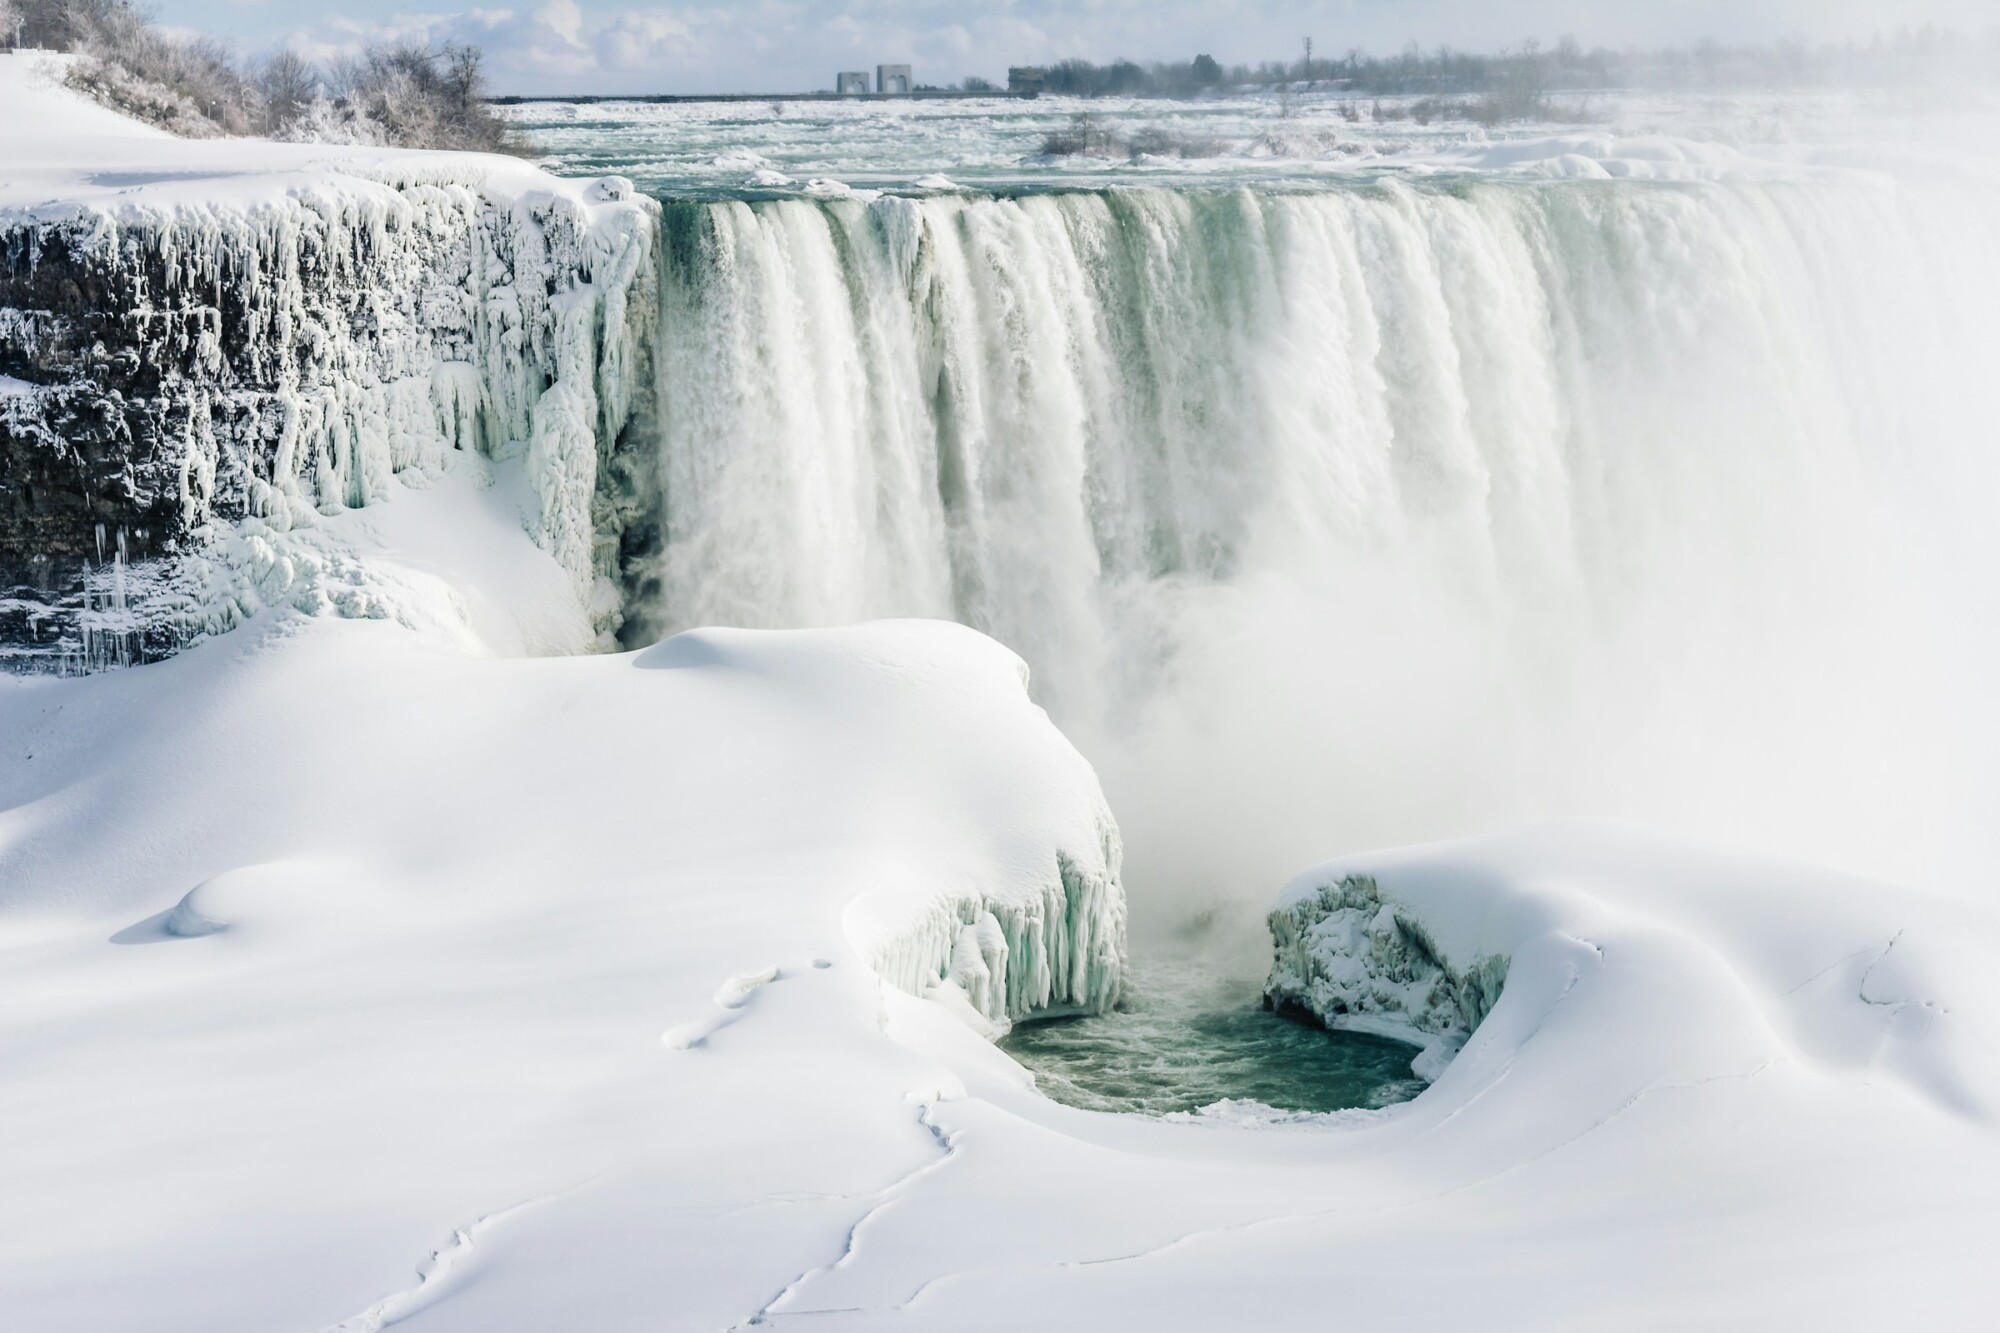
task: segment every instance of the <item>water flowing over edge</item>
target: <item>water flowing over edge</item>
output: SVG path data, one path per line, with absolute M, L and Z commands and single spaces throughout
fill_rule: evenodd
M 379 239 L 461 230 L 434 273 L 410 256 L 386 325 L 285 278 L 282 220 L 151 242 L 260 279 L 160 401 L 206 405 L 167 448 L 188 478 L 239 477 L 182 537 L 190 568 L 242 547 L 255 557 L 218 605 L 288 603 L 422 621 L 340 559 L 310 558 L 316 514 L 374 498 L 356 479 L 428 473 L 455 454 L 489 455 L 522 477 L 523 523 L 571 574 L 598 628 L 631 644 L 695 624 L 804 625 L 908 614 L 954 617 L 1002 638 L 1033 664 L 1039 696 L 1106 766 L 1115 797 L 1180 880 L 1268 882 L 1333 841 L 1429 836 L 1468 823 L 1575 809 L 1764 831 L 1872 865 L 1946 809 L 1932 864 L 1963 867 L 1984 847 L 1968 814 L 1996 782 L 1979 680 L 1996 608 L 1980 497 L 1992 491 L 1993 189 L 1979 181 L 1861 177 L 1775 181 L 1386 181 L 1311 192 L 1115 190 L 1020 197 L 630 204 L 614 229 L 404 184 L 401 201 L 354 218 Z M 1224 810 L 1242 826 L 1225 853 L 1170 837 L 1190 807 Z M 91 574 L 88 595 L 104 601 L 147 577 L 115 560 Z M 181 583 L 171 605 L 198 630 L 231 622 Z M 541 290 L 533 321 L 499 318 L 526 278 Z M 438 321 L 432 296 L 449 285 L 465 316 Z M 11 421 L 38 409 L 48 390 L 4 404 Z M 275 570 L 286 588 L 245 600 Z

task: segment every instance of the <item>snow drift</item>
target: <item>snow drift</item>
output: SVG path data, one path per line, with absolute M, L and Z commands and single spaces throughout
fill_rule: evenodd
M 17 1095 L 0 1099 L 0 1134 L 35 1151 L 0 1155 L 0 1306 L 39 1329 L 327 1327 L 386 1298 L 439 1236 L 488 1215 L 677 1157 L 667 1210 L 611 1208 L 643 1228 L 756 1198 L 755 1176 L 826 1196 L 793 1215 L 806 1229 L 772 1249 L 736 1223 L 709 1218 L 735 1278 L 669 1279 L 679 1294 L 593 1323 L 670 1317 L 713 1328 L 755 1308 L 751 1293 L 823 1245 L 845 1200 L 926 1161 L 935 1143 L 904 1096 L 932 1078 L 880 1030 L 885 981 L 960 1000 L 927 931 L 946 918 L 1021 925 L 975 1003 L 1000 1022 L 1043 1005 L 1106 1004 L 1117 994 L 1124 947 L 1116 831 L 1090 769 L 1027 697 L 1019 659 L 973 631 L 942 623 L 893 623 L 810 633 L 704 631 L 635 654 L 513 661 L 467 657 L 391 623 L 267 618 L 160 664 L 77 679 L 0 679 L 0 945 L 10 999 L 0 1041 Z

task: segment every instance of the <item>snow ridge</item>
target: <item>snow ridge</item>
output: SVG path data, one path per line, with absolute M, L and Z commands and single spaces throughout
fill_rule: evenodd
M 375 1333 L 413 1317 L 446 1295 L 453 1268 L 476 1248 L 476 1239 L 490 1228 L 560 1196 L 559 1192 L 537 1196 L 486 1215 L 462 1227 L 455 1227 L 448 1242 L 431 1252 L 416 1268 L 417 1284 L 383 1298 L 365 1310 L 327 1327 L 320 1333 Z

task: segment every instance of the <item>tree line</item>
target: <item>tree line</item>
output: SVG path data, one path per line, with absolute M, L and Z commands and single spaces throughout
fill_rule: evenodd
M 476 47 L 451 43 L 438 47 L 388 43 L 319 65 L 287 50 L 256 61 L 238 61 L 226 43 L 210 37 L 167 34 L 129 0 L 0 0 L 0 43 L 76 54 L 82 58 L 67 75 L 72 86 L 125 113 L 189 137 L 254 134 L 295 139 L 489 151 L 511 148 L 506 125 L 489 109 L 482 55 Z
M 1730 46 L 1711 40 L 1651 50 L 1587 49 L 1570 36 L 1547 48 L 1533 38 L 1499 53 L 1481 54 L 1444 46 L 1425 49 L 1412 42 L 1393 55 L 1377 56 L 1355 47 L 1336 55 L 1225 66 L 1206 54 L 1178 62 L 1064 60 L 1042 68 L 1044 91 L 1059 95 L 1191 97 L 1233 88 L 1307 85 L 1368 96 L 1445 96 L 1490 98 L 1500 104 L 1529 106 L 1550 92 L 1632 89 L 1729 89 L 1910 84 L 1946 74 L 1991 81 L 2000 74 L 2000 28 L 1975 38 L 1927 24 L 1863 42 L 1825 43 L 1786 39 L 1771 44 Z

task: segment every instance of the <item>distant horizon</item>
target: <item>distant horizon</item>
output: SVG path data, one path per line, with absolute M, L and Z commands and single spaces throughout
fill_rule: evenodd
M 996 75 L 972 75 L 947 83 L 932 83 L 919 71 L 911 70 L 911 87 L 905 92 L 878 92 L 875 68 L 858 65 L 829 73 L 822 86 L 638 91 L 627 89 L 539 92 L 494 88 L 487 95 L 500 102 L 545 101 L 840 99 L 858 96 L 837 91 L 836 78 L 841 73 L 864 73 L 870 82 L 861 98 L 1013 96 L 1008 82 L 1015 67 L 1049 72 L 1076 60 L 1102 71 L 1129 63 L 1149 72 L 1184 67 L 1209 55 L 1198 51 L 1186 58 L 1137 61 L 1120 55 L 1105 61 L 1066 56 L 1063 61 L 1012 66 Z M 1348 55 L 1357 55 L 1364 61 L 1393 61 L 1400 51 L 1325 53 L 1315 44 L 1308 70 L 1302 53 L 1289 62 L 1268 61 L 1257 66 L 1227 65 L 1225 79 L 1200 90 L 1169 93 L 1149 89 L 1126 93 L 1079 94 L 1067 89 L 1048 89 L 1049 95 L 1160 97 L 1204 96 L 1235 89 L 1268 88 L 1277 83 L 1344 84 L 1349 78 Z M 1588 57 L 1606 54 L 1633 73 L 1711 48 L 1731 62 L 1781 55 L 1785 41 L 1727 43 L 1700 37 L 1693 42 L 1673 45 L 1579 48 Z M 1749 83 L 1727 77 L 1713 84 L 1695 80 L 1677 84 L 1668 80 L 1555 85 L 1550 88 L 1661 90 L 1677 87 L 1745 88 Z M 1924 69 L 1939 68 L 1967 52 L 1953 43 L 1967 39 L 1968 34 L 1941 31 L 1912 37 L 1933 60 Z M 1419 49 L 1419 58 L 1426 61 L 1447 53 L 1454 60 L 1498 65 L 1522 54 L 1525 44 L 1496 52 L 1444 46 Z M 1851 53 L 1865 58 L 1875 53 L 1872 42 L 1819 42 L 1803 46 L 1809 60 Z M 1387 90 L 1363 87 L 1360 96 L 1423 95 L 1430 88 Z M 2000 55 L 2000 28 L 1969 38 Z M 1818 71 L 1800 71 L 1792 84 L 1813 86 Z M 1540 43 L 1533 49 L 1553 57 L 1556 43 Z M 1884 57 L 1897 55 L 1895 43 L 1884 41 Z M 1784 83 L 1774 80 L 1757 86 L 1783 87 Z M 985 85 L 978 88 L 964 87 L 969 81 Z M 1280 63 L 1290 66 L 1280 78 Z
M 838 0 L 794 0 L 734 8 L 671 5 L 642 8 L 552 0 L 520 8 L 469 8 L 456 12 L 410 15 L 397 0 L 352 0 L 335 11 L 305 11 L 277 0 L 183 0 L 158 15 L 171 28 L 225 37 L 246 57 L 287 46 L 314 60 L 338 57 L 377 42 L 468 42 L 485 50 L 492 91 L 500 96 L 797 94 L 832 89 L 835 72 L 909 63 L 917 82 L 942 88 L 975 76 L 1003 85 L 1010 65 L 1049 65 L 1065 59 L 1185 61 L 1204 53 L 1226 66 L 1297 60 L 1309 35 L 1318 55 L 1331 58 L 1352 49 L 1388 56 L 1410 43 L 1493 56 L 1533 38 L 1550 48 L 1567 35 L 1587 49 L 1644 50 L 1691 46 L 1705 38 L 1729 47 L 1798 40 L 1812 45 L 1894 39 L 1899 30 L 1929 25 L 1978 38 L 2000 26 L 2000 0 L 1697 0 L 1666 6 L 1635 0 L 1526 0 L 1489 4 L 1460 0 L 1162 0 L 1111 0 L 1074 13 L 1052 0 L 990 0 L 984 4 L 913 0 L 886 9 Z

